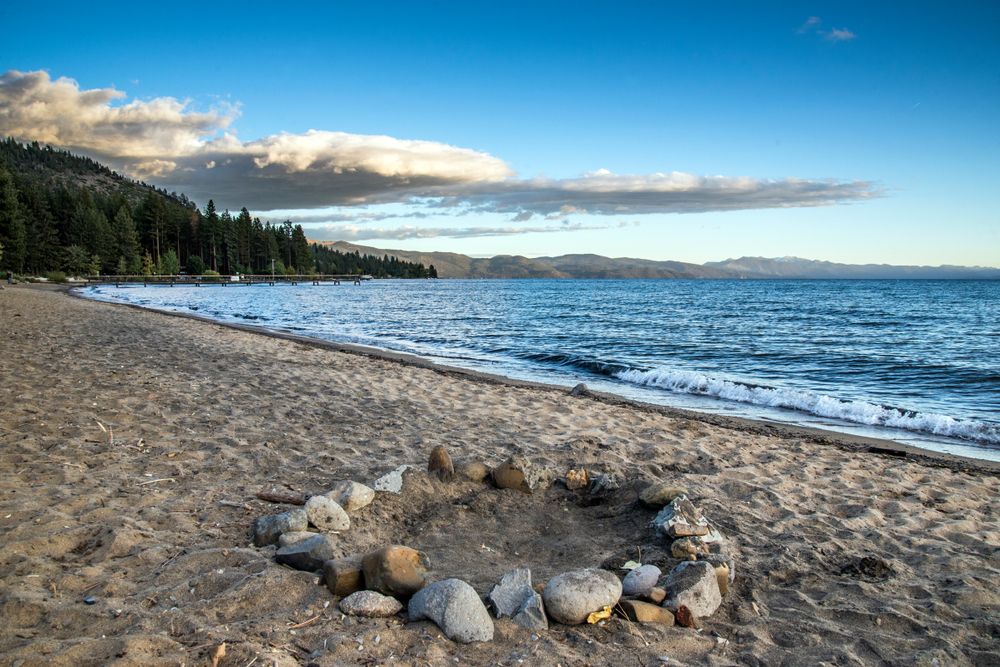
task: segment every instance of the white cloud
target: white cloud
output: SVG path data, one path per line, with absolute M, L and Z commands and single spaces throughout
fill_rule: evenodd
M 111 88 L 81 90 L 76 81 L 66 78 L 51 79 L 47 71 L 23 72 L 12 70 L 0 75 L 0 133 L 20 138 L 93 153 L 104 158 L 140 158 L 167 160 L 196 152 L 204 144 L 204 138 L 228 127 L 237 114 L 235 106 L 205 112 L 190 111 L 188 102 L 166 97 L 145 101 L 135 100 L 119 105 L 126 96 L 124 92 Z
M 437 142 L 318 130 L 298 134 L 280 133 L 244 143 L 230 129 L 238 110 L 232 105 L 205 112 L 192 111 L 189 102 L 167 97 L 125 102 L 125 93 L 112 88 L 81 90 L 77 82 L 67 78 L 53 79 L 44 71 L 26 73 L 12 70 L 0 76 L 0 133 L 84 152 L 124 172 L 182 192 L 202 203 L 213 197 L 219 207 L 262 209 L 301 209 L 403 203 L 418 211 L 422 208 L 460 212 L 498 212 L 511 214 L 514 222 L 526 222 L 537 214 L 553 221 L 574 214 L 613 215 L 692 212 L 827 205 L 860 200 L 879 195 L 871 182 L 851 181 L 702 176 L 679 172 L 620 175 L 601 169 L 568 179 L 518 179 L 503 160 L 487 153 Z M 366 221 L 393 217 L 374 214 Z
M 824 34 L 825 39 L 836 42 L 853 40 L 857 37 L 855 33 L 848 29 L 844 28 L 838 29 L 839 28 L 834 28 Z

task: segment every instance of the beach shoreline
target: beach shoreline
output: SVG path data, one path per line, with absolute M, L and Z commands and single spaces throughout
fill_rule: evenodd
M 1000 472 L 1000 462 L 930 450 L 888 439 L 853 434 L 827 429 L 719 414 L 655 404 L 587 388 L 586 397 L 599 402 L 655 412 L 671 417 L 690 419 L 747 433 L 792 438 L 801 438 L 855 452 L 878 456 L 907 457 L 932 465 L 939 465 L 955 469 Z M 197 314 L 154 309 L 135 304 L 97 300 L 80 293 L 81 288 L 60 286 L 60 290 L 75 298 L 103 303 L 115 307 L 132 308 L 169 316 L 188 319 L 347 354 L 384 360 L 412 367 L 428 369 L 441 374 L 494 385 L 504 385 L 567 394 L 565 386 L 514 378 L 508 376 L 443 364 L 417 355 L 370 346 L 329 340 L 235 322 L 226 322 Z
M 66 295 L 64 287 L 13 286 L 0 291 L 0 510 L 0 665 L 202 665 L 225 642 L 228 664 L 333 665 L 557 664 L 568 665 L 992 665 L 1000 648 L 1000 520 L 994 496 L 1000 474 L 990 462 L 919 451 L 886 441 L 637 403 L 609 395 L 571 396 L 568 390 L 447 367 L 406 355 Z M 505 571 L 528 566 L 538 584 L 570 569 L 604 566 L 619 574 L 626 559 L 665 565 L 670 550 L 648 527 L 655 513 L 636 502 L 640 491 L 654 481 L 682 486 L 733 544 L 736 578 L 721 607 L 696 630 L 623 621 L 529 631 L 506 619 L 496 620 L 493 641 L 463 645 L 449 641 L 432 622 L 344 617 L 317 575 L 276 564 L 273 546 L 254 548 L 249 539 L 253 519 L 289 508 L 258 499 L 260 489 L 305 496 L 327 492 L 338 479 L 368 483 L 404 463 L 415 467 L 399 494 L 379 493 L 371 505 L 351 515 L 351 528 L 336 535 L 337 555 L 359 555 L 393 542 L 426 551 L 434 580 L 459 577 L 484 596 Z M 433 447 L 445 446 L 456 461 L 496 466 L 513 454 L 524 455 L 552 481 L 531 495 L 460 478 L 446 483 L 421 472 Z M 593 500 L 560 483 L 569 469 L 614 477 L 620 485 L 609 497 Z

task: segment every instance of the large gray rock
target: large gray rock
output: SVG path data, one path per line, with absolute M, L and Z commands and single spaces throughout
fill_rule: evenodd
M 319 534 L 313 537 L 303 540 L 291 545 L 279 548 L 274 557 L 278 563 L 284 564 L 299 570 L 314 571 L 320 570 L 323 566 L 324 562 L 334 558 L 335 552 L 334 546 L 330 536 Z
M 455 641 L 463 643 L 492 640 L 494 632 L 493 622 L 485 606 L 474 589 L 464 581 L 457 579 L 448 579 L 427 585 L 413 596 L 409 602 L 408 611 L 410 621 L 429 619 L 439 626 L 446 636 Z
M 405 473 L 410 472 L 414 467 L 408 464 L 404 464 L 379 478 L 372 483 L 371 488 L 377 491 L 398 494 L 402 492 L 404 477 Z
M 279 514 L 260 517 L 253 522 L 253 542 L 255 546 L 261 547 L 276 543 L 283 533 L 295 531 L 305 531 L 308 527 L 308 519 L 305 511 L 300 508 Z
M 546 612 L 551 619 L 564 624 L 579 624 L 585 622 L 589 614 L 617 603 L 622 594 L 622 584 L 613 573 L 599 569 L 583 569 L 564 573 L 552 578 L 546 586 L 542 595 Z
M 656 585 L 662 573 L 658 567 L 650 564 L 646 564 L 632 570 L 625 576 L 622 582 L 622 591 L 625 596 L 646 596 Z
M 317 495 L 309 498 L 305 505 L 305 509 L 310 524 L 322 531 L 327 532 L 347 531 L 350 527 L 350 520 L 347 514 L 339 504 L 324 495 Z
M 683 605 L 697 618 L 704 618 L 712 615 L 720 606 L 722 599 L 715 568 L 711 563 L 704 561 L 687 561 L 681 563 L 672 570 L 663 583 L 668 595 L 667 599 L 663 602 L 663 606 L 675 612 Z
M 393 597 L 387 596 L 374 591 L 366 590 L 360 590 L 349 595 L 341 600 L 338 606 L 343 613 L 347 615 L 367 617 L 372 618 L 393 616 L 402 610 L 403 605 Z
M 486 597 L 497 618 L 510 617 L 518 624 L 529 629 L 547 629 L 548 625 L 541 596 L 532 587 L 530 570 L 526 568 L 519 568 L 504 574 L 500 581 Z
M 673 539 L 681 537 L 708 535 L 710 531 L 708 521 L 686 496 L 681 495 L 677 497 L 660 511 L 652 521 L 653 526 L 661 533 Z
M 360 483 L 348 480 L 336 482 L 332 489 L 324 495 L 332 500 L 342 507 L 346 512 L 354 512 L 359 510 L 370 504 L 375 499 L 375 492 L 372 488 Z

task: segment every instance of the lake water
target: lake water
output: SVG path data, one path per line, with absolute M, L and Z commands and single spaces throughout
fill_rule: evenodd
M 566 385 L 585 382 L 589 387 L 656 404 L 812 426 L 891 439 L 925 448 L 1000 461 L 1000 281 L 709 281 L 665 280 L 388 280 L 336 286 L 265 286 L 90 287 L 83 294 L 102 300 L 126 302 L 161 310 L 195 313 L 215 319 L 416 354 L 442 363 L 519 378 Z

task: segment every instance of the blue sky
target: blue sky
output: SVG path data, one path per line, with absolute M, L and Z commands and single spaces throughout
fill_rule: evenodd
M 272 4 L 83 7 L 78 4 L 0 7 L 4 33 L 0 72 L 47 72 L 48 80 L 32 79 L 32 95 L 61 102 L 47 105 L 67 118 L 27 118 L 27 97 L 0 97 L 20 113 L 18 123 L 0 129 L 86 152 L 145 178 L 235 208 L 246 202 L 263 215 L 303 220 L 313 237 L 343 237 L 382 247 L 537 255 L 582 252 L 699 262 L 743 255 L 793 255 L 838 261 L 1000 266 L 1000 217 L 996 184 L 1000 175 L 1000 4 L 994 3 L 582 3 L 390 3 L 279 10 Z M 93 109 L 86 98 L 48 90 L 61 76 L 73 80 L 79 91 L 115 89 L 124 95 L 100 102 L 108 108 L 169 98 L 186 104 L 178 111 L 155 106 L 136 111 L 149 126 L 112 136 L 121 119 L 81 128 Z M 417 147 L 370 139 L 370 135 L 427 142 Z M 386 170 L 400 158 L 408 163 L 404 173 Z M 695 182 L 671 172 L 723 180 Z M 140 134 L 141 147 L 121 149 Z

